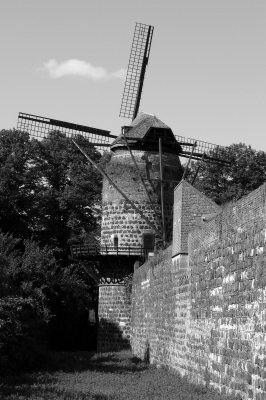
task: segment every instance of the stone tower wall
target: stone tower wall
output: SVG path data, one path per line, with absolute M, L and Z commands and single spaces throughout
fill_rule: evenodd
M 131 314 L 130 301 L 126 285 L 118 285 L 108 284 L 99 286 L 99 304 L 98 313 L 99 323 L 97 339 L 97 351 L 118 351 L 124 349 L 128 349 L 130 346 L 130 334 Z
M 102 207 L 102 218 L 101 241 L 101 245 L 113 245 L 113 240 L 114 236 L 118 236 L 118 246 L 132 246 L 142 245 L 142 238 L 144 233 L 153 233 L 152 229 L 110 183 L 105 178 L 103 184 Z M 143 213 L 158 229 L 159 225 L 145 190 L 143 186 L 129 152 L 126 150 L 117 150 L 113 155 L 107 168 L 107 172 L 110 177 L 125 194 Z M 161 193 L 159 181 L 153 181 L 160 178 L 159 157 L 158 152 L 151 152 L 136 150 L 132 150 L 133 154 L 147 186 L 154 205 L 157 212 L 161 220 Z M 162 158 L 164 169 L 164 179 L 173 181 L 165 184 L 165 208 L 167 240 L 171 240 L 172 234 L 173 206 L 173 194 L 177 181 L 181 179 L 182 168 L 178 156 L 170 153 L 164 153 Z

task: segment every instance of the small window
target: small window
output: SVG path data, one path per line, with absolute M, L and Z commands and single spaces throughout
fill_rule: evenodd
M 154 248 L 155 240 L 155 236 L 154 234 L 150 234 L 146 233 L 148 234 L 143 234 L 143 247 L 146 248 L 152 249 Z
M 116 235 L 114 238 L 114 247 L 118 247 L 118 238 Z

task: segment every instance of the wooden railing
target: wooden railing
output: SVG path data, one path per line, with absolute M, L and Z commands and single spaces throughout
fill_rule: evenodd
M 153 248 L 149 247 L 143 247 L 139 246 L 135 247 L 126 246 L 128 247 L 108 246 L 98 246 L 86 244 L 79 245 L 71 245 L 71 253 L 73 257 L 93 255 L 123 255 L 134 256 L 147 257 L 150 252 L 153 252 Z

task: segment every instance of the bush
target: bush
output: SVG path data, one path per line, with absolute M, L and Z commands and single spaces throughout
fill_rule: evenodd
M 70 265 L 64 268 L 56 261 L 52 251 L 48 247 L 40 248 L 37 243 L 29 240 L 21 241 L 0 232 L 0 364 L 0 370 L 2 374 L 8 372 L 18 372 L 38 368 L 47 358 L 47 351 L 50 344 L 54 347 L 68 348 L 72 350 L 80 343 L 81 334 L 85 332 L 89 335 L 88 311 L 91 307 L 91 297 L 88 292 L 88 287 L 85 283 L 77 265 Z M 87 338 L 83 338 L 84 345 Z M 68 325 L 72 329 L 67 329 Z M 95 333 L 91 328 L 91 333 Z
M 12 236 L 0 233 L 0 274 L 1 278 L 0 287 L 0 373 L 16 372 L 33 368 L 45 354 L 47 350 L 46 339 L 47 323 L 49 319 L 49 312 L 44 303 L 44 295 L 40 287 L 33 285 L 34 275 L 31 275 L 31 281 L 28 274 L 32 274 L 32 270 L 25 272 L 26 265 L 22 258 L 29 255 L 29 248 L 35 247 L 35 255 L 38 254 L 38 246 L 34 244 L 25 243 L 25 249 L 22 257 L 21 254 L 21 241 L 13 238 Z
M 10 373 L 23 371 L 42 366 L 41 365 L 42 360 L 47 352 L 47 347 L 45 339 L 45 326 L 42 320 L 35 317 L 35 313 L 36 309 L 31 298 L 25 299 L 15 296 L 5 297 L 0 299 L 0 373 Z

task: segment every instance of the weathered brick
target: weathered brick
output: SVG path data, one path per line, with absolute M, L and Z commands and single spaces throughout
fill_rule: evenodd
M 171 249 L 167 250 L 162 260 L 151 267 L 148 263 L 136 270 L 134 275 L 132 311 L 132 337 L 131 342 L 134 353 L 142 357 L 148 354 L 153 363 L 164 364 L 177 370 L 183 375 L 196 382 L 209 382 L 216 388 L 225 393 L 232 393 L 243 399 L 264 399 L 266 395 L 266 313 L 265 268 L 266 260 L 265 252 L 257 249 L 266 238 L 266 224 L 265 203 L 266 185 L 263 186 L 237 202 L 227 206 L 218 216 L 193 228 L 188 235 L 189 268 L 185 274 L 171 268 Z M 188 212 L 188 207 L 185 207 L 183 212 Z M 188 297 L 183 297 L 183 293 L 188 293 Z

